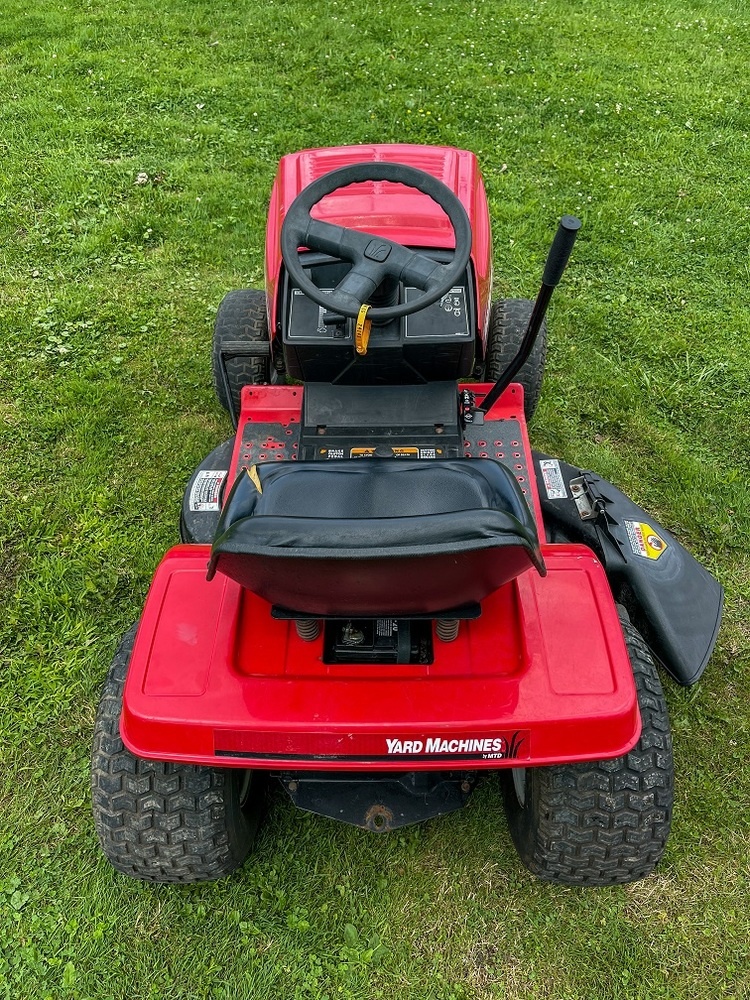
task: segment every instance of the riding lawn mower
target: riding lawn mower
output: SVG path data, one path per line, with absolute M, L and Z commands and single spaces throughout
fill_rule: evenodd
M 667 708 L 656 664 L 683 686 L 697 682 L 711 654 L 721 620 L 722 588 L 667 530 L 613 485 L 594 473 L 531 449 L 526 427 L 539 399 L 546 351 L 546 308 L 568 260 L 581 222 L 565 215 L 554 238 L 537 298 L 492 301 L 490 211 L 475 155 L 449 147 L 375 145 L 309 150 L 282 157 L 271 193 L 266 242 L 266 289 L 229 291 L 217 312 L 212 352 L 214 386 L 236 429 L 193 472 L 182 502 L 181 543 L 168 550 L 155 573 L 139 622 L 123 638 L 108 674 L 97 716 L 92 769 L 94 819 L 104 853 L 118 871 L 157 883 L 220 879 L 244 863 L 261 820 L 268 781 L 277 780 L 298 807 L 381 834 L 457 810 L 490 771 L 499 778 L 511 837 L 526 868 L 552 883 L 595 886 L 628 882 L 650 873 L 664 852 L 673 810 L 673 761 Z

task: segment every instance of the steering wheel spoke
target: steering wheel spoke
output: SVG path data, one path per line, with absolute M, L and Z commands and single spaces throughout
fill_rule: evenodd
M 363 256 L 365 249 L 372 238 L 356 230 L 346 228 L 327 222 L 311 218 L 305 232 L 300 232 L 300 245 L 355 263 Z
M 345 295 L 353 299 L 352 308 L 359 309 L 363 303 L 367 302 L 379 285 L 384 275 L 383 269 L 364 268 L 361 264 L 356 264 L 344 277 L 332 293 L 336 296 Z
M 442 278 L 446 265 L 443 265 L 422 253 L 394 244 L 393 251 L 384 263 L 387 273 L 406 284 L 427 292 L 431 291 Z

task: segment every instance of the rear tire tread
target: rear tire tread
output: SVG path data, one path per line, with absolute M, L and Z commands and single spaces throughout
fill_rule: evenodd
M 219 879 L 235 870 L 245 861 L 257 827 L 257 816 L 247 816 L 238 808 L 236 786 L 243 773 L 226 769 L 137 758 L 124 746 L 119 729 L 124 684 L 137 626 L 127 632 L 116 653 L 106 679 L 97 714 L 92 755 L 91 782 L 95 826 L 104 854 L 118 872 L 155 883 L 189 883 Z
M 621 621 L 632 664 L 642 721 L 642 733 L 635 747 L 621 758 L 587 763 L 535 768 L 526 770 L 526 805 L 519 805 L 510 771 L 501 776 L 511 835 L 523 862 L 530 871 L 545 880 L 567 885 L 602 886 L 627 883 L 648 875 L 661 858 L 670 832 L 674 785 L 672 744 L 666 703 L 658 673 L 650 653 L 636 629 L 626 620 Z

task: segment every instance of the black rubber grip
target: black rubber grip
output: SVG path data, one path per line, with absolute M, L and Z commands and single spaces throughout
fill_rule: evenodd
M 542 280 L 543 284 L 549 287 L 556 287 L 560 280 L 570 257 L 578 232 L 581 226 L 581 222 L 576 216 L 564 215 L 561 220 L 548 255 Z

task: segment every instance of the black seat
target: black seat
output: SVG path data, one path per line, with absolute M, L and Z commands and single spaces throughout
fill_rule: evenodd
M 419 460 L 377 459 L 270 463 L 243 470 L 235 482 L 221 515 L 212 548 L 208 579 L 218 570 L 271 603 L 314 615 L 373 615 L 393 617 L 436 613 L 481 599 L 531 566 L 545 574 L 533 515 L 511 472 L 493 459 Z

